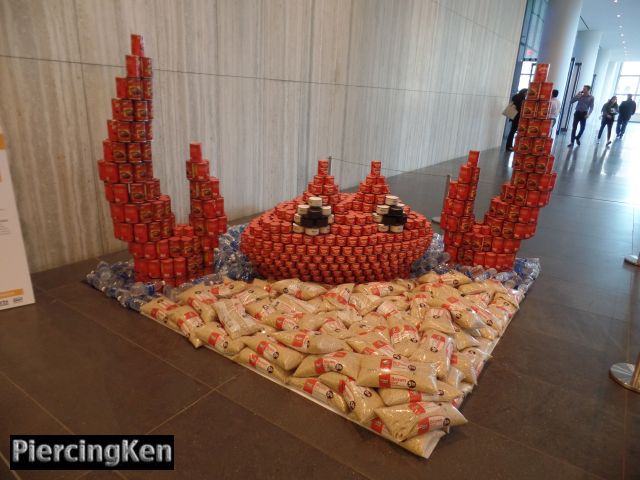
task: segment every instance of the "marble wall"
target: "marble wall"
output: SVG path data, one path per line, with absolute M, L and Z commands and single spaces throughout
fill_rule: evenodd
M 214 175 L 219 176 L 229 218 L 237 218 L 264 210 L 300 192 L 314 171 L 315 160 L 330 155 L 334 157 L 333 171 L 341 187 L 354 186 L 363 176 L 370 159 L 382 159 L 387 175 L 430 165 L 464 154 L 469 150 L 499 146 L 504 123 L 500 113 L 508 98 L 526 0 L 1 0 L 0 5 L 0 123 L 5 129 L 20 214 L 32 271 L 39 271 L 125 247 L 114 239 L 106 204 L 96 170 L 114 89 L 114 76 L 121 75 L 130 32 L 142 33 L 155 66 L 154 154 L 156 171 L 182 220 L 188 209 L 188 187 L 183 172 L 189 141 L 201 141 Z

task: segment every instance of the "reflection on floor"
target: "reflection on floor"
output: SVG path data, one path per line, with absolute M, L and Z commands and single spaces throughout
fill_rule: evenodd
M 634 359 L 640 347 L 640 270 L 623 264 L 623 255 L 640 250 L 640 191 L 635 184 L 639 175 L 640 125 L 631 124 L 623 141 L 616 141 L 609 147 L 595 144 L 596 124 L 589 127 L 579 148 L 567 149 L 567 138 L 560 137 L 555 148 L 558 183 L 550 206 L 542 211 L 537 236 L 523 244 L 522 255 L 541 257 L 543 272 L 482 375 L 479 386 L 462 409 L 471 424 L 456 429 L 442 441 L 431 460 L 426 462 L 214 354 L 194 350 L 176 335 L 122 308 L 78 281 L 98 260 L 94 259 L 34 275 L 38 304 L 0 313 L 0 432 L 5 440 L 10 433 L 166 433 L 176 435 L 176 472 L 129 472 L 102 474 L 73 472 L 19 472 L 21 478 L 288 478 L 485 478 L 530 479 L 640 478 L 640 396 L 623 390 L 606 376 L 611 363 Z M 390 178 L 391 188 L 413 207 L 430 216 L 439 214 L 446 174 L 455 175 L 461 159 Z M 510 156 L 493 149 L 481 155 L 482 175 L 476 214 L 483 214 L 500 184 L 510 176 Z M 6 466 L 8 442 L 0 442 L 0 478 L 11 478 Z

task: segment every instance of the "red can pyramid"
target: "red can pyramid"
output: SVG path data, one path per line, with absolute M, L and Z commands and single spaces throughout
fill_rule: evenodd
M 172 211 L 170 196 L 161 194 L 160 179 L 154 178 L 151 142 L 153 138 L 152 122 L 153 118 L 152 60 L 144 55 L 144 44 L 141 35 L 131 35 L 131 55 L 126 56 L 126 77 L 116 79 L 116 98 L 112 98 L 112 119 L 108 120 L 108 139 L 103 141 L 104 158 L 98 162 L 99 175 L 105 186 L 105 195 L 109 203 L 115 237 L 128 243 L 134 262 L 135 277 L 137 281 L 162 280 L 169 285 L 180 284 L 204 274 L 213 272 L 213 251 L 218 243 L 218 235 L 226 231 L 227 220 L 224 211 L 224 200 L 219 196 L 219 179 L 209 176 L 209 162 L 202 159 L 201 146 L 197 144 L 190 144 L 190 158 L 187 162 L 187 177 L 190 181 L 191 211 L 188 224 L 178 225 Z
M 511 180 L 503 185 L 501 194 L 491 200 L 490 208 L 480 223 L 474 219 L 473 211 L 480 171 L 478 164 L 479 152 L 472 151 L 466 164 L 461 166 L 458 179 L 450 182 L 441 217 L 441 226 L 445 232 L 444 240 L 446 251 L 451 255 L 451 261 L 471 265 L 476 265 L 503 270 L 512 270 L 521 240 L 531 238 L 535 233 L 540 209 L 548 204 L 556 181 L 556 173 L 552 172 L 554 157 L 551 153 L 553 145 L 551 134 L 553 123 L 548 117 L 553 84 L 546 81 L 549 65 L 537 64 L 534 80 L 530 85 L 522 107 L 514 150 L 513 172 Z
M 329 171 L 329 160 L 318 160 L 318 172 L 302 195 L 290 201 L 283 202 L 252 221 L 241 235 L 241 248 L 264 277 L 277 279 L 292 278 L 333 284 L 387 280 L 409 276 L 411 264 L 423 255 L 432 238 L 431 226 L 424 216 L 416 212 L 389 193 L 389 187 L 381 171 L 381 161 L 371 161 L 371 173 L 361 182 L 357 193 L 341 193 Z

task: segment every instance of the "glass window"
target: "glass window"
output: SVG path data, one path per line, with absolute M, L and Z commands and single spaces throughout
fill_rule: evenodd
M 638 87 L 638 82 L 639 76 L 620 76 L 618 80 L 617 88 L 615 90 L 617 94 L 636 94 Z
M 624 62 L 621 70 L 620 75 L 631 75 L 640 76 L 640 62 Z

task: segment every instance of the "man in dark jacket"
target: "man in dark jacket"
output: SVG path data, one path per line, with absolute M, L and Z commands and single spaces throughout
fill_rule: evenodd
M 514 95 L 511 100 L 514 104 L 518 113 L 511 122 L 511 128 L 508 135 L 506 145 L 506 151 L 513 151 L 513 141 L 515 133 L 517 132 L 522 104 L 525 100 L 528 89 L 524 88 Z
M 629 94 L 627 100 L 623 101 L 619 106 L 619 114 L 618 121 L 616 125 L 616 137 L 621 139 L 625 132 L 627 124 L 632 116 L 636 111 L 636 105 L 631 94 Z

